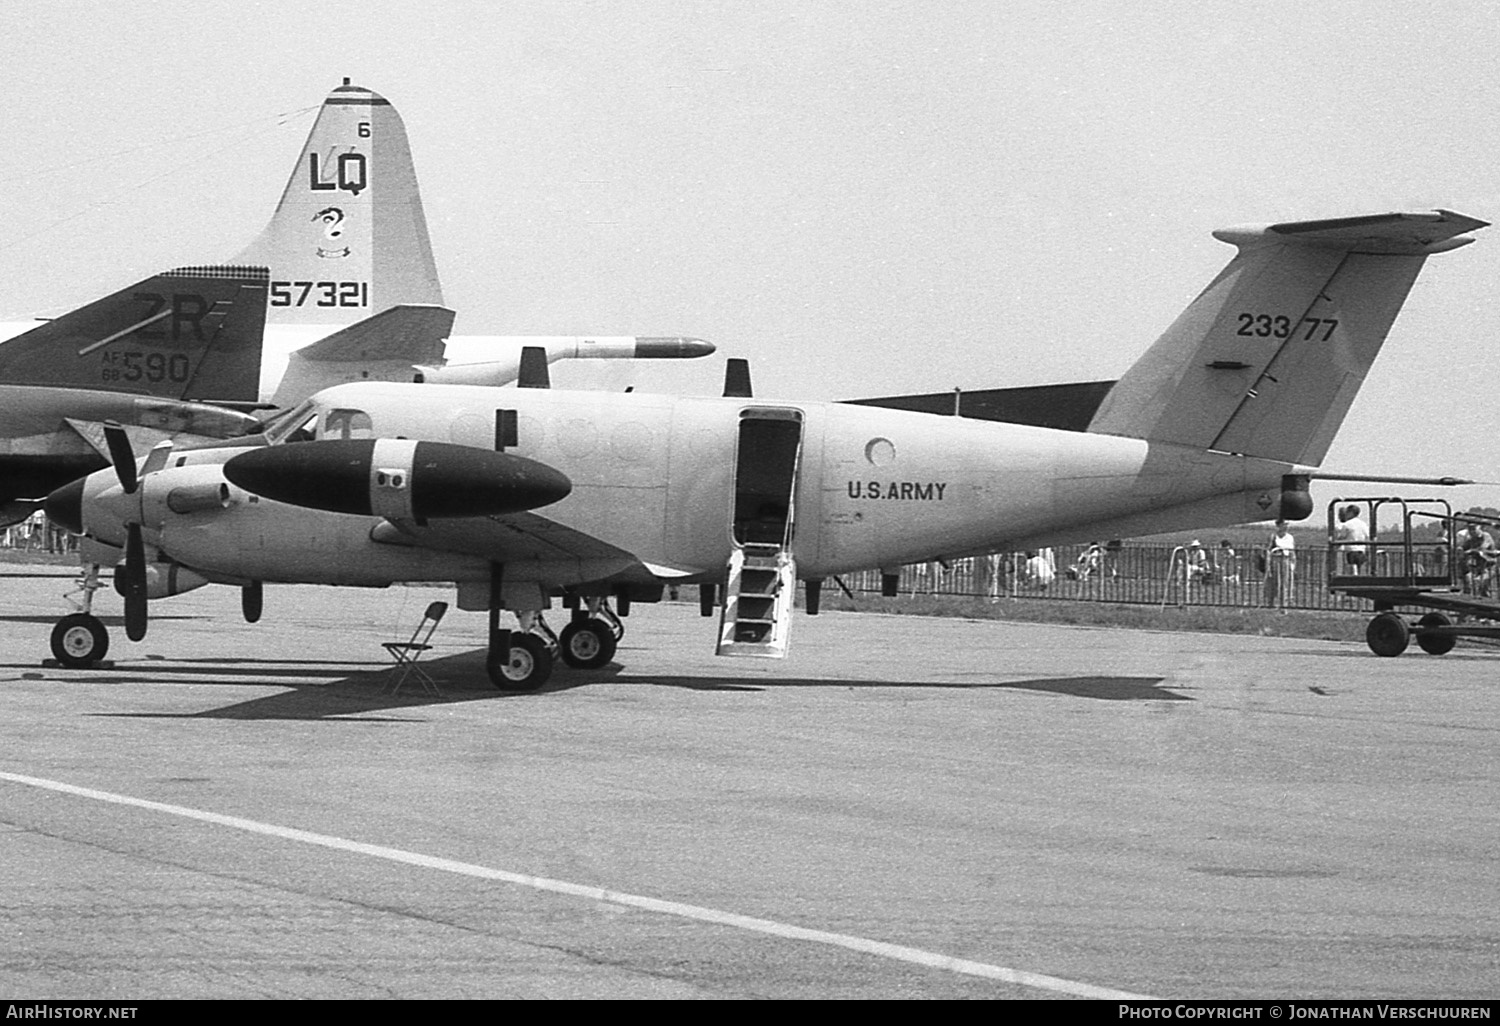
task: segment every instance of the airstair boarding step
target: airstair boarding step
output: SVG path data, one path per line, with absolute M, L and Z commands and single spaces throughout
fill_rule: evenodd
M 755 570 L 747 569 L 741 574 L 740 594 L 770 596 L 775 595 L 778 585 L 778 572 L 774 570 Z
M 795 595 L 795 565 L 790 553 L 773 546 L 748 544 L 734 550 L 730 558 L 717 654 L 729 656 L 778 658 L 785 656 L 792 605 Z
M 736 618 L 741 621 L 748 620 L 764 620 L 771 621 L 774 617 L 774 598 L 769 597 L 742 595 L 739 600 Z

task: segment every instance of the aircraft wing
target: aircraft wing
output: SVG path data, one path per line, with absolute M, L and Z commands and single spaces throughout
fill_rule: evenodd
M 706 571 L 695 568 L 669 567 L 645 563 L 635 555 L 588 534 L 531 512 L 480 517 L 433 519 L 422 525 L 410 520 L 386 520 L 371 534 L 374 541 L 385 544 L 405 545 L 477 556 L 505 565 L 507 580 L 534 580 L 545 583 L 581 583 L 606 579 L 646 581 L 695 575 Z

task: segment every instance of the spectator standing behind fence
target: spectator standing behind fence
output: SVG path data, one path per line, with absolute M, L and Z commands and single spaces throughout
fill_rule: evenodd
M 1188 582 L 1207 583 L 1211 580 L 1212 572 L 1212 564 L 1206 551 L 1198 539 L 1193 539 L 1186 550 L 1185 557 Z
M 1339 510 L 1338 517 L 1340 523 L 1335 532 L 1335 541 L 1341 543 L 1342 553 L 1346 571 L 1353 576 L 1361 573 L 1361 567 L 1368 559 L 1368 548 L 1364 545 L 1370 538 L 1369 527 L 1359 515 L 1360 511 L 1358 505 L 1350 504 Z
M 1087 581 L 1099 572 L 1101 564 L 1103 552 L 1102 548 L 1098 542 L 1091 542 L 1079 555 L 1073 567 L 1069 568 L 1068 575 L 1072 578 L 1082 581 Z
M 1105 556 L 1104 561 L 1104 568 L 1110 578 L 1119 578 L 1119 558 L 1124 546 L 1121 539 L 1110 539 L 1104 547 Z
M 1459 537 L 1465 583 L 1465 591 L 1476 596 L 1488 597 L 1490 593 L 1490 579 L 1496 560 L 1496 541 L 1479 523 L 1469 523 Z
M 1048 551 L 1044 549 L 1042 553 L 1031 551 L 1026 552 L 1027 560 L 1025 566 L 1025 571 L 1028 582 L 1040 590 L 1045 590 L 1052 584 L 1056 576 L 1054 567 L 1044 553 Z
M 1222 582 L 1236 584 L 1240 583 L 1240 578 L 1237 553 L 1229 539 L 1222 539 L 1219 544 L 1216 556 L 1216 565 L 1219 577 Z
M 1001 589 L 1003 572 L 1002 555 L 995 553 L 975 560 L 979 578 L 980 590 L 991 602 L 997 602 L 1001 594 Z
M 1285 520 L 1279 519 L 1275 523 L 1275 530 L 1267 547 L 1267 563 L 1265 583 L 1265 595 L 1266 605 L 1284 610 L 1292 596 L 1295 578 L 1295 541 Z

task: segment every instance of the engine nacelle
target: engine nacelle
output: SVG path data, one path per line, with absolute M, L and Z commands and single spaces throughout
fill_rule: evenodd
M 564 474 L 545 464 L 510 454 L 454 444 L 404 439 L 351 439 L 294 443 L 246 451 L 224 464 L 224 476 L 238 488 L 279 502 L 329 512 L 416 520 L 493 515 L 534 509 L 560 500 L 571 492 L 571 482 Z
M 211 582 L 193 571 L 174 563 L 159 563 L 153 562 L 146 565 L 146 597 L 152 600 L 166 598 L 200 588 Z M 117 571 L 114 578 L 116 591 L 123 595 L 121 574 Z

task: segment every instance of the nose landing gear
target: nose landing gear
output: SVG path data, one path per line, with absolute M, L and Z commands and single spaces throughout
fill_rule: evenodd
M 86 564 L 82 567 L 77 589 L 65 596 L 78 610 L 59 620 L 51 633 L 51 651 L 60 665 L 72 669 L 84 669 L 94 666 L 105 658 L 109 645 L 109 636 L 104 624 L 91 613 L 93 595 L 100 589 L 98 564 Z M 82 594 L 81 600 L 72 596 Z

